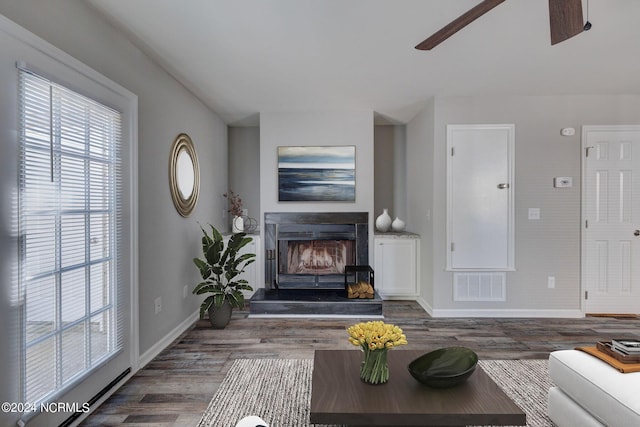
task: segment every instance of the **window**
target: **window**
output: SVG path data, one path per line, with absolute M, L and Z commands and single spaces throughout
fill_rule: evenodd
M 120 167 L 121 113 L 24 69 L 19 69 L 19 182 L 18 225 L 20 238 L 18 285 L 22 303 L 21 322 L 22 354 L 22 394 L 25 403 L 52 400 L 120 351 L 123 346 L 123 311 L 119 299 L 123 290 L 118 288 L 123 240 L 121 226 L 122 220 L 121 179 Z

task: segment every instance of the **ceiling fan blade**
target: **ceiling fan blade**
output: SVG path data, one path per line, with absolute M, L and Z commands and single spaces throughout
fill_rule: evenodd
M 582 10 L 582 0 L 549 0 L 550 33 L 551 37 L 551 44 L 554 45 L 570 38 L 584 31 L 584 24 Z
M 506 0 L 485 0 L 474 7 L 448 24 L 425 40 L 414 47 L 419 50 L 430 50 L 478 18 L 505 1 Z

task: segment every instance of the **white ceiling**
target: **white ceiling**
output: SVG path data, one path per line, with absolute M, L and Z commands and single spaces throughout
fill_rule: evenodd
M 380 119 L 406 124 L 433 96 L 469 95 L 636 94 L 640 93 L 640 0 L 589 0 L 589 18 L 592 29 L 555 46 L 550 45 L 547 0 L 508 0 L 431 51 L 417 51 L 414 46 L 444 25 L 478 3 L 477 0 L 87 0 L 119 27 L 126 31 L 137 45 L 150 55 L 231 125 L 257 124 L 258 112 L 373 109 Z

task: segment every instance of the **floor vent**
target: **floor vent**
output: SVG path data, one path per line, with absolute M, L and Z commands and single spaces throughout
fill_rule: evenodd
M 454 301 L 506 301 L 506 272 L 466 272 L 464 273 L 454 273 Z

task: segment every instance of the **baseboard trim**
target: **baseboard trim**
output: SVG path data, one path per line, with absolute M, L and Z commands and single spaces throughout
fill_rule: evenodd
M 580 310 L 543 310 L 535 309 L 434 309 L 431 314 L 432 317 L 466 317 L 495 318 L 584 318 L 584 313 Z
M 285 319 L 289 318 L 294 319 L 298 318 L 299 319 L 384 319 L 384 315 L 373 315 L 363 314 L 353 315 L 331 314 L 249 314 L 247 318 L 252 318 L 256 319 L 263 318 L 267 319 L 271 318 L 276 319 Z
M 196 322 L 199 318 L 199 311 L 196 311 L 188 317 L 181 323 L 164 337 L 149 349 L 139 356 L 138 370 L 142 369 L 162 351 L 166 348 L 176 339 Z
M 488 318 L 581 318 L 586 317 L 581 310 L 561 310 L 527 309 L 435 309 L 422 297 L 418 297 L 414 300 L 432 317 L 454 317 L 469 318 L 473 317 Z
M 434 311 L 430 304 L 423 298 L 421 296 L 415 299 L 415 300 L 430 316 L 435 317 L 433 313 Z
M 107 400 L 121 387 L 130 379 L 134 376 L 134 372 L 132 371 L 117 383 L 106 393 L 102 396 L 91 406 L 89 411 L 81 415 L 70 424 L 69 423 L 69 427 L 76 427 L 80 425 L 83 421 L 91 415 Z
M 90 411 L 82 415 L 71 423 L 69 427 L 76 427 L 89 416 L 112 395 L 139 371 L 158 355 L 160 352 L 166 348 L 176 339 L 196 322 L 199 317 L 199 311 L 196 311 L 181 323 L 168 334 L 138 358 L 138 364 L 136 368 L 116 384 L 113 387 L 91 406 Z

